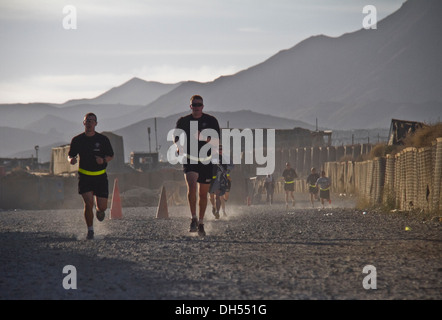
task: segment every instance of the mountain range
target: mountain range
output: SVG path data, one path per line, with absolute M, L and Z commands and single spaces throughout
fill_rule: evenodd
M 166 135 L 180 115 L 189 112 L 188 101 L 193 94 L 200 94 L 204 97 L 205 111 L 218 117 L 221 125 L 240 128 L 285 128 L 302 127 L 314 130 L 313 124 L 317 119 L 321 127 L 337 130 L 388 128 L 392 118 L 431 122 L 439 121 L 442 114 L 442 41 L 440 36 L 442 9 L 442 0 L 407 0 L 401 8 L 378 23 L 376 29 L 363 29 L 334 38 L 321 35 L 311 37 L 286 50 L 282 50 L 261 63 L 232 75 L 219 77 L 213 81 L 203 83 L 192 81 L 167 84 L 134 78 L 92 99 L 70 100 L 63 104 L 36 103 L 26 104 L 0 104 L 0 157 L 17 156 L 34 151 L 34 145 L 40 145 L 41 160 L 49 159 L 51 146 L 69 143 L 72 136 L 83 130 L 82 118 L 88 111 L 98 114 L 98 131 L 113 131 L 123 136 L 126 156 L 132 150 L 148 150 L 147 127 L 153 128 L 154 118 L 158 120 L 158 143 L 164 147 Z

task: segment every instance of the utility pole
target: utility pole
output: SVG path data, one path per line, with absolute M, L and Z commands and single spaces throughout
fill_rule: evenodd
M 156 146 L 155 150 L 158 154 L 158 148 L 157 133 L 157 120 L 155 116 L 154 120 L 155 122 L 154 121 L 155 127 L 155 134 Z
M 39 167 L 38 162 L 38 153 L 39 147 L 37 144 L 34 148 L 36 152 L 36 161 L 37 169 Z
M 149 153 L 151 153 L 151 137 L 150 133 L 151 133 L 150 127 L 147 128 L 148 133 L 149 145 Z

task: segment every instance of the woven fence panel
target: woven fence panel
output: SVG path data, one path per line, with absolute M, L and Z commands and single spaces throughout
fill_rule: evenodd
M 350 161 L 349 160 L 346 164 L 345 179 L 345 193 L 349 194 L 353 194 L 355 192 L 354 179 L 354 162 Z
M 432 148 L 430 147 L 418 149 L 416 156 L 417 168 L 417 177 L 418 181 L 417 188 L 417 207 L 425 211 L 431 211 L 431 203 L 433 191 L 433 173 L 432 152 Z
M 386 158 L 386 164 L 384 182 L 383 199 L 383 203 L 388 206 L 391 207 L 395 207 L 396 205 L 395 199 L 394 188 L 395 158 L 391 155 L 387 155 Z
M 406 194 L 405 205 L 404 209 L 412 209 L 417 202 L 417 183 L 418 185 L 417 177 L 416 158 L 416 154 L 417 148 L 406 148 L 405 151 L 405 162 L 406 160 L 405 167 L 405 184 Z
M 433 209 L 434 211 L 438 211 L 442 208 L 440 208 L 442 192 L 441 193 L 442 173 L 442 138 L 437 138 L 436 148 L 435 155 L 434 178 L 433 201 Z
M 384 183 L 385 169 L 385 162 L 384 158 L 375 158 L 372 162 L 372 166 L 373 170 L 372 174 L 371 193 L 370 191 L 371 204 L 374 205 L 381 203 Z

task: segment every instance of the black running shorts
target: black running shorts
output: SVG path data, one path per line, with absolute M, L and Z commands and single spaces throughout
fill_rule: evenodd
M 109 195 L 107 174 L 104 174 L 96 176 L 90 176 L 79 173 L 78 192 L 80 194 L 86 193 L 92 191 L 95 196 L 102 198 L 108 198 Z
M 321 199 L 325 199 L 330 200 L 330 190 L 328 189 L 326 190 L 320 190 L 320 197 Z
M 310 185 L 309 188 L 309 193 L 316 194 L 318 193 L 318 188 Z
M 198 173 L 198 178 L 197 182 L 199 183 L 206 184 L 210 184 L 212 180 L 213 170 L 212 164 L 211 162 L 207 164 L 197 163 L 199 164 L 183 164 L 183 172 L 186 173 L 190 172 L 194 172 Z

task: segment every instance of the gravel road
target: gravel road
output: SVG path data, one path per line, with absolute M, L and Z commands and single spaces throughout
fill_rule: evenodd
M 0 299 L 70 299 L 229 300 L 328 300 L 355 299 L 359 300 L 410 299 L 438 300 L 442 298 L 442 230 L 440 220 L 410 217 L 403 213 L 388 213 L 342 208 L 337 200 L 333 208 L 319 209 L 308 208 L 300 201 L 297 207 L 286 210 L 282 203 L 272 205 L 228 206 L 228 216 L 216 221 L 211 213 L 207 213 L 205 222 L 207 237 L 201 238 L 188 232 L 190 220 L 187 207 L 169 207 L 169 220 L 156 219 L 156 207 L 123 208 L 123 219 L 95 221 L 95 240 L 86 240 L 86 229 L 81 209 L 38 211 L 0 211 Z M 76 289 L 64 289 L 66 281 L 71 285 L 76 284 Z M 362 272 L 365 266 L 372 266 L 369 272 Z M 364 288 L 364 282 L 377 288 Z M 76 269 L 64 270 L 65 266 L 72 266 Z

